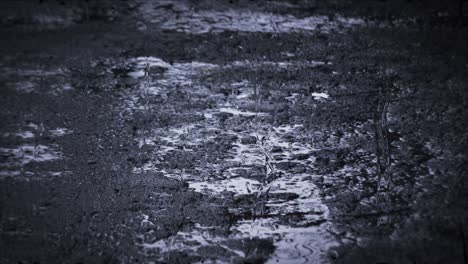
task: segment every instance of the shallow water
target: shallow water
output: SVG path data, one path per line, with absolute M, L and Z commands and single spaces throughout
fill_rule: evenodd
M 19 144 L 11 147 L 4 148 L 0 148 L 0 155 L 3 159 L 2 167 L 0 170 L 0 176 L 11 176 L 28 175 L 32 173 L 23 172 L 23 166 L 32 162 L 46 162 L 58 160 L 63 158 L 63 154 L 58 145 L 54 144 L 50 144 L 46 145 L 37 143 L 38 140 L 45 135 L 54 138 L 61 137 L 74 131 L 66 128 L 57 127 L 59 128 L 45 129 L 42 124 L 41 126 L 31 122 L 23 125 L 22 129 L 16 132 L 7 132 L 2 134 L 2 138 L 20 141 Z M 61 173 L 55 172 L 51 172 L 47 173 L 55 177 Z M 22 171 L 11 170 L 11 168 L 20 168 Z
M 258 11 L 254 11 L 238 9 L 232 9 L 220 11 L 216 10 L 196 10 L 190 7 L 185 2 L 169 1 L 167 3 L 153 2 L 149 2 L 140 9 L 145 18 L 153 24 L 163 29 L 167 29 L 194 34 L 198 34 L 227 31 L 260 32 L 280 33 L 295 32 L 320 31 L 325 32 L 358 26 L 365 25 L 364 19 L 353 17 L 343 17 L 339 16 L 335 19 L 331 19 L 327 16 L 320 16 L 320 15 L 298 18 L 291 15 L 281 15 Z M 166 5 L 170 2 L 172 9 L 158 8 L 161 6 Z
M 0 148 L 0 155 L 7 157 L 7 161 L 3 164 L 12 166 L 17 164 L 22 165 L 32 162 L 32 161 L 39 162 L 49 161 L 59 159 L 62 157 L 62 153 L 50 146 L 40 145 L 34 145 L 24 144 L 14 148 Z
M 213 98 L 216 103 L 215 107 L 203 110 L 199 113 L 206 119 L 184 125 L 173 126 L 168 129 L 158 128 L 151 129 L 149 135 L 139 144 L 154 146 L 153 156 L 157 157 L 141 167 L 135 168 L 135 172 L 147 171 L 160 172 L 166 176 L 187 181 L 191 190 L 210 196 L 218 197 L 229 194 L 240 197 L 247 195 L 263 197 L 267 210 L 263 217 L 256 219 L 242 219 L 233 224 L 230 235 L 219 236 L 207 231 L 210 227 L 197 225 L 189 230 L 184 230 L 169 238 L 153 242 L 143 242 L 142 247 L 146 250 L 159 252 L 162 261 L 165 253 L 172 251 L 181 251 L 188 254 L 197 255 L 198 248 L 208 245 L 219 245 L 236 256 L 242 257 L 245 253 L 228 247 L 227 241 L 240 239 L 261 238 L 273 239 L 276 249 L 268 263 L 285 262 L 294 263 L 321 262 L 325 260 L 327 249 L 337 243 L 327 230 L 333 228 L 328 220 L 328 209 L 322 202 L 317 188 L 314 184 L 314 149 L 307 141 L 307 134 L 302 124 L 291 124 L 278 126 L 262 123 L 261 117 L 271 115 L 266 112 L 254 112 L 245 108 L 245 105 L 255 104 L 255 99 L 248 80 L 230 84 L 239 92 L 234 96 L 229 96 L 229 101 L 220 100 L 213 91 L 196 81 L 198 76 L 205 74 L 205 70 L 214 71 L 232 67 L 245 67 L 246 64 L 235 62 L 222 66 L 197 62 L 168 64 L 159 59 L 149 57 L 133 59 L 135 70 L 142 72 L 140 89 L 157 88 L 159 92 L 152 95 L 166 94 L 175 89 L 189 93 Z M 215 160 L 196 159 L 193 164 L 195 168 L 189 171 L 168 167 L 166 160 L 176 155 L 203 154 L 203 146 L 221 136 L 237 138 L 224 153 Z M 155 79 L 145 78 L 142 60 L 145 64 L 166 69 L 161 77 Z M 220 114 L 227 114 L 230 120 L 251 120 L 243 130 L 221 123 Z M 255 204 L 249 206 L 229 207 L 229 212 L 234 215 L 241 214 L 247 210 L 254 210 Z M 265 183 L 252 173 L 256 169 L 271 179 Z M 281 63 L 258 62 L 256 67 L 275 65 L 282 68 Z M 313 97 L 321 100 L 329 98 L 327 93 L 314 93 Z M 214 178 L 206 175 L 205 170 L 212 170 L 216 171 Z M 284 218 L 295 218 L 294 222 L 285 222 Z M 138 100 L 134 100 L 135 106 L 138 107 Z M 143 222 L 147 223 L 148 219 L 143 217 Z

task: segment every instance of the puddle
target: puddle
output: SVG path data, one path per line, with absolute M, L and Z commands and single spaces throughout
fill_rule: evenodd
M 62 69 L 58 68 L 56 69 L 47 70 L 35 69 L 25 69 L 17 70 L 16 73 L 17 75 L 25 77 L 36 77 L 51 76 L 60 75 L 64 74 L 64 71 Z
M 200 73 L 207 72 L 218 67 L 217 65 L 203 62 L 175 63 L 170 64 L 158 58 L 152 57 L 139 57 L 129 60 L 129 66 L 131 70 L 128 74 L 129 77 L 141 80 L 140 87 L 142 93 L 146 95 L 153 95 L 166 96 L 166 94 L 177 89 L 193 85 L 192 76 Z M 156 74 L 162 72 L 160 76 L 153 76 Z M 138 104 L 137 102 L 133 102 L 133 104 Z
M 326 32 L 333 30 L 343 30 L 341 29 L 364 25 L 367 23 L 361 18 L 346 17 L 338 16 L 332 20 L 327 16 L 311 16 L 302 18 L 298 18 L 291 15 L 282 15 L 269 13 L 258 11 L 252 11 L 236 9 L 231 9 L 222 11 L 212 10 L 194 10 L 182 2 L 170 1 L 171 9 L 158 8 L 161 4 L 159 3 L 149 2 L 141 7 L 140 11 L 145 19 L 163 29 L 196 34 L 200 34 L 214 32 L 233 31 L 254 32 L 286 33 L 291 32 L 317 31 Z
M 71 130 L 64 128 L 55 128 L 57 129 L 53 129 L 49 130 L 49 132 L 52 136 L 59 137 L 64 136 L 64 135 L 72 133 L 72 130 Z
M 416 17 L 386 19 L 382 20 L 365 17 L 346 17 L 339 14 L 335 14 L 331 16 L 321 15 L 316 15 L 304 17 L 297 17 L 292 15 L 271 13 L 267 11 L 257 10 L 254 11 L 245 9 L 233 8 L 222 10 L 215 10 L 201 9 L 191 6 L 184 1 L 148 1 L 139 8 L 141 18 L 152 26 L 165 30 L 171 30 L 193 34 L 217 33 L 226 31 L 249 32 L 278 33 L 287 33 L 298 32 L 305 33 L 320 32 L 324 33 L 337 32 L 343 32 L 347 30 L 362 27 L 370 27 L 381 28 L 413 26 L 418 24 Z M 146 30 L 147 26 L 140 21 L 137 26 L 143 30 Z
M 46 93 L 54 95 L 58 92 L 62 92 L 73 89 L 70 84 L 64 83 L 69 76 L 67 71 L 61 68 L 50 68 L 44 69 L 32 67 L 31 65 L 21 65 L 21 69 L 17 69 L 9 67 L 2 67 L 0 75 L 8 79 L 14 79 L 11 81 L 6 81 L 4 85 L 21 93 L 31 93 L 35 92 L 40 93 Z M 47 86 L 44 82 L 47 81 Z
M 2 158 L 2 166 L 7 167 L 22 166 L 31 162 L 45 162 L 60 159 L 63 157 L 62 153 L 57 145 L 45 145 L 33 142 L 44 135 L 47 135 L 53 137 L 60 137 L 73 132 L 66 128 L 57 128 L 46 130 L 42 124 L 38 125 L 31 122 L 24 125 L 25 129 L 17 132 L 9 132 L 2 134 L 2 137 L 7 138 L 13 137 L 20 138 L 21 142 L 19 146 L 7 148 L 0 148 L 0 155 Z M 7 172 L 12 175 L 16 175 L 16 172 Z
M 14 84 L 16 90 L 20 92 L 27 93 L 29 93 L 35 90 L 36 86 L 37 85 L 30 81 L 21 81 Z
M 253 116 L 258 115 L 254 112 L 248 111 L 241 111 L 241 110 L 229 107 L 221 107 L 220 109 L 219 107 L 219 112 L 224 113 L 228 113 L 232 114 L 236 116 Z
M 49 135 L 53 137 L 60 137 L 69 134 L 71 134 L 73 131 L 69 129 L 65 128 L 57 128 L 53 129 L 45 130 L 43 126 L 39 126 L 33 123 L 28 123 L 25 127 L 32 130 L 21 130 L 17 132 L 8 132 L 1 135 L 4 137 L 18 137 L 24 140 L 32 139 L 43 135 Z
M 63 173 L 64 172 L 50 171 L 35 172 L 27 171 L 20 171 L 4 170 L 0 170 L 0 178 L 15 177 L 28 177 L 35 176 L 33 177 L 42 176 L 61 176 Z
M 323 226 L 311 227 L 292 227 L 288 225 L 280 224 L 273 219 L 260 219 L 255 222 L 246 221 L 240 223 L 237 227 L 233 228 L 233 232 L 238 232 L 238 236 L 265 238 L 274 238 L 274 244 L 276 248 L 274 252 L 267 261 L 266 263 L 323 263 L 327 253 L 323 248 L 329 248 L 337 245 L 332 236 Z
M 245 60 L 241 61 L 235 61 L 225 66 L 228 67 L 245 67 L 250 68 L 267 67 L 267 66 L 279 68 L 302 67 L 315 67 L 325 65 L 332 65 L 332 63 L 330 62 L 317 61 L 313 60 L 299 62 L 297 61 L 292 62 L 286 61 L 276 61 L 278 62 L 270 61 L 256 61 Z
M 231 192 L 237 194 L 248 194 L 252 192 L 249 188 L 261 186 L 261 183 L 255 180 L 248 179 L 241 177 L 235 178 L 216 181 L 206 182 L 193 182 L 189 184 L 189 188 L 193 189 L 194 191 L 206 194 L 212 195 L 216 195 L 225 192 Z
M 26 139 L 33 138 L 35 137 L 34 133 L 30 131 L 20 131 L 22 132 L 18 132 L 13 135 L 15 135 L 22 138 L 22 139 Z M 7 134 L 6 132 L 5 136 L 9 136 L 8 132 Z
M 214 197 L 226 195 L 245 199 L 241 196 L 266 197 L 264 217 L 254 221 L 239 215 L 246 210 L 253 210 L 256 205 L 240 205 L 228 208 L 229 213 L 241 217 L 231 228 L 232 235 L 217 236 L 205 230 L 210 227 L 196 226 L 188 230 L 183 230 L 169 238 L 153 242 L 142 240 L 142 249 L 163 253 L 174 251 L 181 251 L 190 255 L 199 255 L 196 251 L 205 246 L 216 246 L 227 247 L 228 241 L 256 238 L 273 238 L 277 249 L 269 261 L 273 263 L 277 261 L 294 263 L 321 262 L 326 258 L 325 253 L 330 245 L 336 245 L 327 230 L 332 228 L 328 220 L 328 209 L 322 202 L 314 182 L 314 149 L 302 124 L 291 124 L 276 126 L 264 122 L 271 114 L 267 112 L 252 111 L 255 105 L 252 84 L 246 80 L 230 83 L 232 94 L 223 96 L 198 82 L 196 77 L 214 71 L 232 67 L 290 67 L 323 65 L 328 63 L 315 61 L 303 62 L 299 65 L 289 62 L 258 62 L 254 64 L 238 61 L 221 66 L 198 62 L 169 64 L 160 59 L 152 57 L 139 57 L 131 60 L 132 69 L 130 76 L 141 81 L 140 89 L 132 100 L 136 109 L 146 111 L 139 101 L 144 91 L 148 91 L 150 96 L 161 96 L 175 89 L 186 94 L 198 95 L 211 98 L 214 103 L 211 107 L 197 112 L 204 119 L 184 125 L 179 125 L 166 128 L 152 128 L 139 142 L 141 148 L 144 144 L 152 147 L 151 160 L 142 166 L 134 168 L 135 172 L 149 171 L 162 173 L 167 177 L 182 179 L 188 183 L 190 190 Z M 219 140 L 226 141 L 225 150 L 207 159 L 202 156 L 209 156 L 205 147 L 211 144 L 220 144 Z M 234 257 L 242 257 L 246 252 L 223 248 Z M 325 93 L 313 93 L 314 98 L 323 100 L 330 97 Z M 297 100 L 298 94 L 292 94 L 287 100 L 292 101 Z M 188 167 L 174 166 L 174 162 L 184 164 L 188 162 Z M 143 219 L 146 224 L 153 221 L 147 217 Z M 220 261 L 231 261 L 220 256 Z M 265 177 L 270 180 L 264 183 Z
M 211 246 L 218 247 L 228 252 L 223 255 L 228 255 L 224 260 L 218 259 L 213 263 L 231 263 L 232 257 L 245 257 L 246 255 L 243 251 L 232 248 L 227 244 L 227 240 L 225 236 L 217 236 L 212 233 L 212 228 L 201 226 L 197 224 L 188 232 L 180 231 L 177 234 L 166 240 L 160 240 L 153 243 L 143 243 L 142 246 L 144 250 L 149 251 L 157 250 L 159 257 L 158 261 L 166 261 L 164 255 L 172 251 L 183 251 L 191 255 L 197 255 L 197 251 L 204 247 Z M 206 261 L 201 263 L 207 263 Z
M 19 176 L 26 173 L 23 172 L 21 171 L 11 171 L 1 170 L 0 173 L 0 177 L 17 176 Z
M 0 148 L 0 155 L 4 157 L 5 161 L 2 165 L 11 166 L 20 165 L 24 165 L 34 161 L 35 162 L 40 162 L 51 161 L 56 160 L 62 158 L 62 153 L 54 148 L 50 146 L 40 145 L 35 146 L 33 145 L 24 144 L 14 148 Z
M 321 92 L 321 93 L 314 92 L 310 94 L 312 95 L 311 96 L 315 98 L 313 99 L 328 99 L 331 97 L 326 93 Z
M 198 225 L 189 231 L 180 232 L 168 239 L 142 244 L 145 249 L 158 249 L 160 254 L 172 251 L 181 251 L 197 256 L 197 250 L 203 246 L 220 246 L 240 257 L 244 257 L 246 253 L 226 246 L 227 241 L 257 238 L 272 239 L 276 248 L 272 256 L 268 259 L 267 263 L 322 263 L 327 256 L 327 249 L 338 244 L 327 230 L 333 228 L 327 223 L 328 211 L 327 207 L 322 204 L 317 191 L 317 187 L 309 182 L 301 182 L 291 186 L 298 179 L 303 179 L 303 175 L 282 179 L 274 183 L 275 187 L 271 190 L 271 194 L 299 193 L 300 198 L 289 201 L 280 201 L 272 199 L 267 205 L 271 217 L 249 220 L 240 220 L 230 228 L 231 236 L 216 236 L 213 232 L 209 232 L 209 227 L 202 227 Z M 227 191 L 240 195 L 245 195 L 251 193 L 248 186 L 254 190 L 262 184 L 257 181 L 239 177 L 237 178 L 206 182 L 196 182 L 190 183 L 190 188 L 202 193 L 215 196 Z M 289 215 L 301 215 L 300 220 L 295 219 L 293 224 L 285 223 L 274 215 L 285 217 Z

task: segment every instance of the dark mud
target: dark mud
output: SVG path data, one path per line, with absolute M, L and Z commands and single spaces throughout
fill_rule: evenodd
M 422 10 L 417 3 L 408 3 L 400 14 L 397 3 L 320 4 L 313 1 L 274 2 L 268 5 L 243 1 L 221 2 L 215 7 L 204 1 L 194 3 L 129 1 L 123 5 L 67 3 L 66 8 L 57 1 L 34 10 L 34 5 L 24 3 L 25 13 L 13 12 L 11 3 L 1 12 L 8 12 L 1 29 L 0 157 L 0 263 L 192 263 L 196 262 L 269 263 L 465 263 L 467 229 L 466 146 L 468 47 L 466 21 L 453 5 L 429 4 Z

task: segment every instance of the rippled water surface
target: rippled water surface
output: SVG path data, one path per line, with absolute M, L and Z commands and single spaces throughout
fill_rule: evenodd
M 265 121 L 272 113 L 258 109 L 253 85 L 245 81 L 230 84 L 236 89 L 236 94 L 229 96 L 228 100 L 220 100 L 213 89 L 198 81 L 201 76 L 228 68 L 240 68 L 248 66 L 237 61 L 227 65 L 217 65 L 198 62 L 169 64 L 157 58 L 145 57 L 132 59 L 130 64 L 134 68 L 129 75 L 141 81 L 141 92 L 162 96 L 173 91 L 174 87 L 194 96 L 212 97 L 216 103 L 213 107 L 200 111 L 201 120 L 166 128 L 151 128 L 149 133 L 140 139 L 140 146 L 147 145 L 154 147 L 155 158 L 140 167 L 135 168 L 135 172 L 144 171 L 159 172 L 166 176 L 187 181 L 190 189 L 208 196 L 219 197 L 226 195 L 234 195 L 234 199 L 247 201 L 229 207 L 229 213 L 239 220 L 232 224 L 228 235 L 218 235 L 210 231 L 210 227 L 199 225 L 190 230 L 180 231 L 170 238 L 141 244 L 148 250 L 156 250 L 160 253 L 175 251 L 198 255 L 201 246 L 219 245 L 236 256 L 245 257 L 245 252 L 229 247 L 228 240 L 259 238 L 272 239 L 276 248 L 268 262 L 308 263 L 324 261 L 327 249 L 336 243 L 328 231 L 331 227 L 328 218 L 328 208 L 322 203 L 318 189 L 314 182 L 315 149 L 310 145 L 308 135 L 302 124 L 291 124 L 275 125 Z M 206 155 L 206 149 L 208 144 L 217 144 L 226 139 L 230 140 L 229 146 L 220 156 L 195 159 L 195 164 L 191 170 L 179 169 L 168 164 L 176 157 Z M 164 72 L 160 78 L 152 79 L 148 77 L 152 67 L 162 68 Z M 282 67 L 283 63 L 262 62 L 248 67 Z M 310 95 L 318 100 L 330 99 L 329 95 L 324 92 Z M 140 102 L 137 97 L 133 105 L 137 108 Z M 311 68 L 321 62 L 310 62 Z M 223 121 L 227 117 L 230 123 Z M 264 208 L 260 214 L 259 207 Z M 241 128 L 234 124 L 242 124 Z

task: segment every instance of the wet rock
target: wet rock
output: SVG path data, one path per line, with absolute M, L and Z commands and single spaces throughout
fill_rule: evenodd
M 271 150 L 272 153 L 282 153 L 283 151 L 282 147 L 278 146 L 273 146 Z
M 277 169 L 285 170 L 289 170 L 293 168 L 296 164 L 296 163 L 285 161 L 287 162 L 279 162 L 275 164 Z
M 217 144 L 221 144 L 219 143 L 225 144 L 229 144 L 237 140 L 238 138 L 238 136 L 237 135 L 225 134 L 221 134 L 214 139 Z
M 312 155 L 309 153 L 302 153 L 298 154 L 294 154 L 292 157 L 293 159 L 298 160 L 306 160 Z
M 244 177 L 244 178 L 249 176 L 249 171 L 250 170 L 241 168 L 238 168 L 230 170 L 230 174 L 233 175 L 235 175 L 237 177 Z
M 284 201 L 288 201 L 293 200 L 299 198 L 299 195 L 295 193 L 291 193 L 285 192 L 283 193 L 270 193 L 270 195 L 269 195 L 271 199 L 276 199 Z
M 288 157 L 285 155 L 281 155 L 281 154 L 279 155 L 274 155 L 274 159 L 277 161 L 282 161 L 287 159 Z
M 314 219 L 312 220 L 306 220 L 299 223 L 295 226 L 304 227 L 308 227 L 321 225 L 321 224 L 326 222 L 328 220 L 324 219 Z
M 238 195 L 234 197 L 234 202 L 240 205 L 244 205 L 247 206 L 252 205 L 256 198 L 256 196 L 253 192 L 252 194 L 246 194 Z
M 243 127 L 238 126 L 231 129 L 235 132 L 241 132 L 245 131 L 245 128 Z
M 316 165 L 323 168 L 324 167 L 328 166 L 330 162 L 330 158 L 326 157 L 316 157 L 315 161 Z
M 88 165 L 93 165 L 97 164 L 97 160 L 89 160 L 87 161 Z
M 190 255 L 185 252 L 177 251 L 171 251 L 166 259 L 167 263 L 192 263 L 199 262 L 203 260 L 203 258 L 199 256 L 194 256 Z
M 280 138 L 283 138 L 281 139 L 287 142 L 293 142 L 295 141 L 295 137 L 294 135 L 286 134 L 284 135 Z
M 290 214 L 282 215 L 279 219 L 282 224 L 287 225 L 294 226 L 304 220 L 304 214 L 300 213 L 288 213 Z
M 307 167 L 302 164 L 298 162 L 284 161 L 286 162 L 280 162 L 276 163 L 276 167 L 281 170 L 287 170 L 291 171 L 295 173 L 302 173 L 307 171 Z
M 302 177 L 302 181 L 312 181 L 313 180 L 312 176 L 307 176 L 303 178 Z
M 332 249 L 328 251 L 328 256 L 332 259 L 338 259 L 339 257 L 339 255 L 337 251 Z
M 234 263 L 263 263 L 270 255 L 274 251 L 275 247 L 271 239 L 265 239 L 254 238 L 250 239 L 229 240 L 225 243 L 227 247 L 237 250 L 248 253 L 249 252 L 255 252 L 255 254 L 246 254 L 246 257 L 243 259 L 239 259 L 238 261 L 234 261 Z
M 223 247 L 216 245 L 217 246 L 212 245 L 208 246 L 204 246 L 200 247 L 197 251 L 197 253 L 205 257 L 212 258 L 218 258 L 216 259 L 223 258 L 229 258 L 235 256 L 237 256 L 234 252 L 230 251 Z
M 249 136 L 241 138 L 241 143 L 244 144 L 256 144 L 257 140 L 255 136 Z
M 223 122 L 230 118 L 234 116 L 235 115 L 231 113 L 221 112 L 222 113 L 218 113 L 217 115 L 221 122 Z
M 111 70 L 115 77 L 117 77 L 124 78 L 128 76 L 128 72 L 129 73 L 133 71 L 133 69 L 125 67 L 118 67 L 111 69 Z
M 238 175 L 245 178 L 252 179 L 256 179 L 261 178 L 264 176 L 263 173 L 262 168 L 263 170 L 263 166 L 257 166 L 253 165 L 251 166 L 247 166 L 247 168 L 245 169 L 240 169 Z

